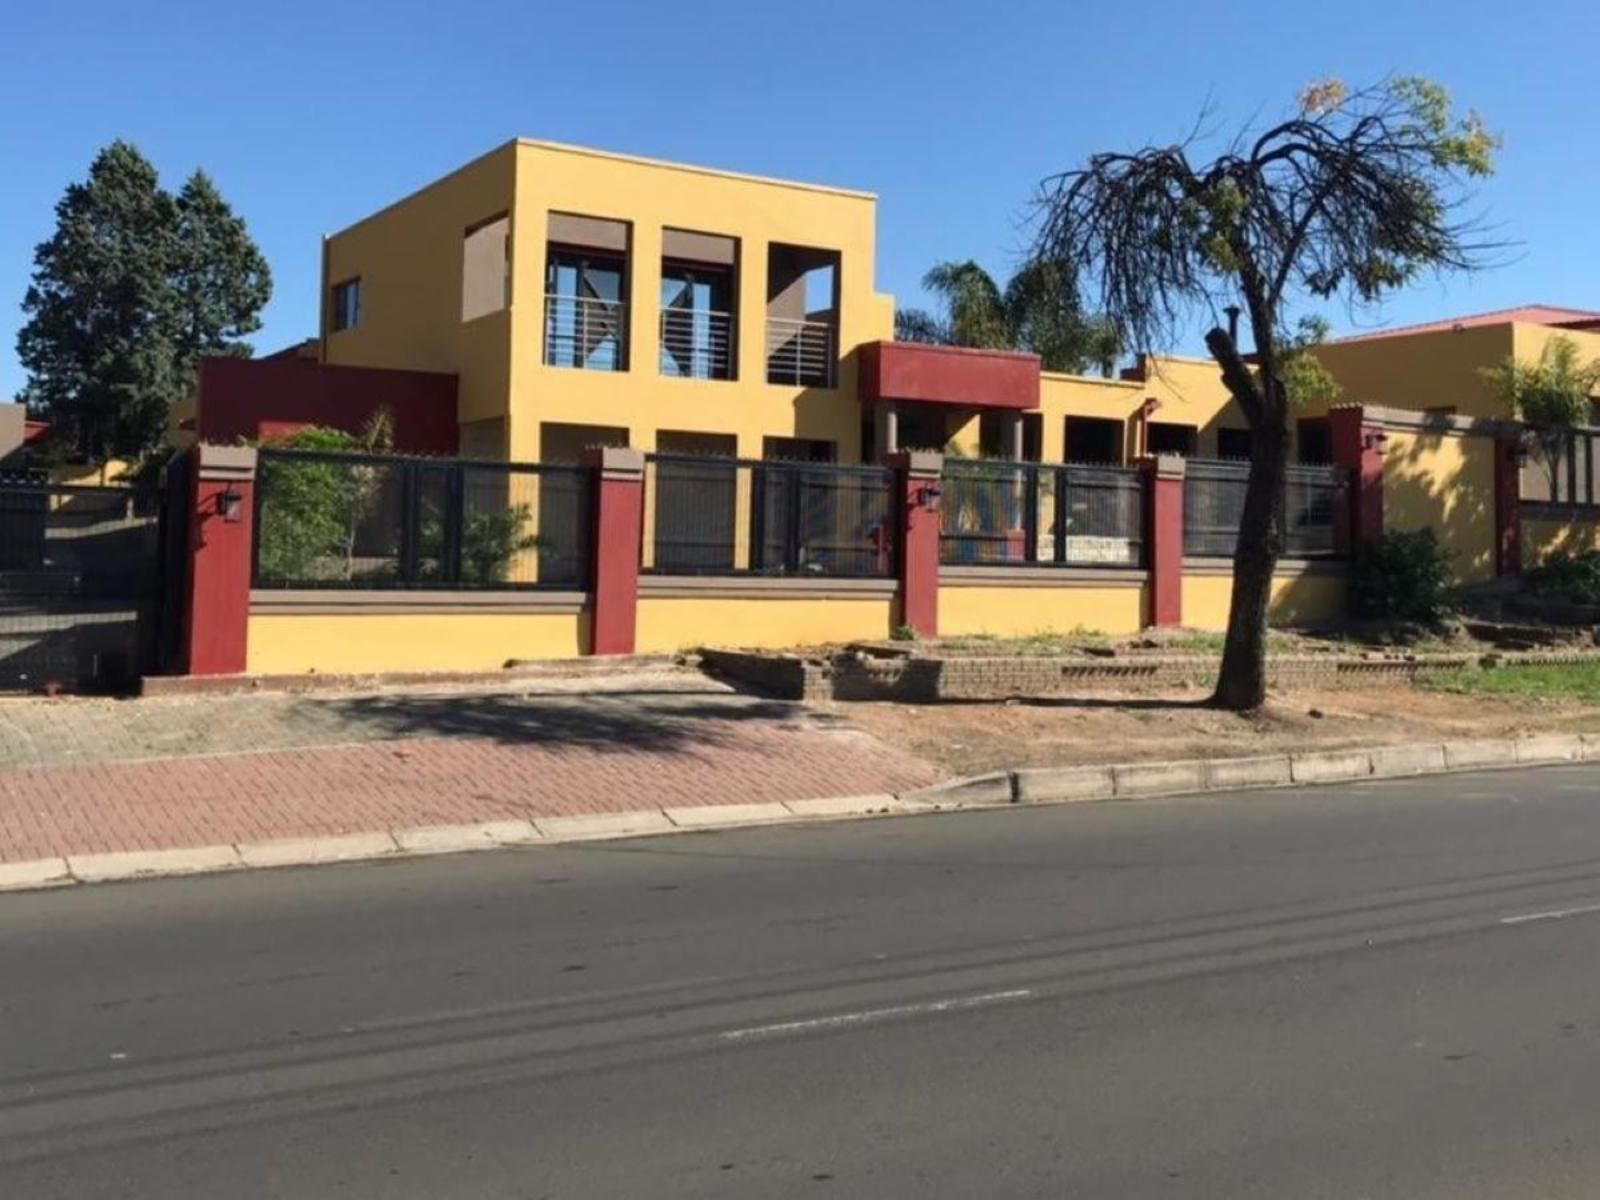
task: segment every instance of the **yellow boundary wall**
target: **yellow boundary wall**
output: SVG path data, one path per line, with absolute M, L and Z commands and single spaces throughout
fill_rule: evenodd
M 941 573 L 939 601 L 939 631 L 942 636 L 992 635 L 1001 637 L 1082 631 L 1122 634 L 1137 632 L 1143 625 L 1147 608 L 1145 572 L 1137 571 L 1082 572 L 1000 567 L 947 569 Z
M 858 640 L 882 640 L 893 632 L 898 607 L 893 582 L 851 586 L 855 581 L 827 581 L 815 587 L 812 581 L 751 580 L 743 587 L 736 581 L 719 580 L 720 587 L 697 581 L 661 581 L 644 579 L 637 611 L 636 648 L 639 653 L 673 652 L 711 645 L 774 649 Z
M 252 674 L 352 674 L 443 671 L 488 671 L 503 668 L 510 659 L 574 658 L 585 653 L 590 643 L 589 614 L 578 606 L 506 608 L 477 604 L 459 608 L 430 605 L 384 606 L 384 599 L 365 592 L 362 603 L 345 606 L 301 604 L 291 608 L 278 602 L 252 609 L 248 629 L 247 670 Z
M 1555 554 L 1577 555 L 1593 551 L 1600 551 L 1600 517 L 1552 516 L 1524 517 L 1521 523 L 1522 560 L 1525 567 L 1536 566 Z
M 1348 601 L 1349 584 L 1347 574 L 1340 564 L 1309 564 L 1303 567 L 1293 566 L 1274 574 L 1268 618 L 1273 625 L 1290 626 L 1314 624 L 1331 620 L 1343 614 Z M 1232 571 L 1226 568 L 1186 567 L 1182 587 L 1183 623 L 1185 627 L 1211 631 L 1226 630 L 1233 584 Z

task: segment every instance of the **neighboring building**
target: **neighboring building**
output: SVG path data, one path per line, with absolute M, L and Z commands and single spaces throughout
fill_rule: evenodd
M 1576 342 L 1583 359 L 1600 359 L 1600 312 L 1541 305 L 1532 305 L 1339 338 L 1321 347 L 1316 353 L 1343 389 L 1341 398 L 1387 407 L 1474 417 L 1513 417 L 1484 381 L 1483 371 L 1511 358 L 1535 363 L 1552 337 L 1565 336 Z

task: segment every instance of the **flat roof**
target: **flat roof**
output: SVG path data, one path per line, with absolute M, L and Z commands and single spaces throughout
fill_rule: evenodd
M 877 195 L 873 192 L 754 174 L 604 150 L 545 140 L 518 137 L 515 141 L 517 145 L 614 161 L 624 163 L 763 184 L 824 193 L 857 199 L 876 201 Z

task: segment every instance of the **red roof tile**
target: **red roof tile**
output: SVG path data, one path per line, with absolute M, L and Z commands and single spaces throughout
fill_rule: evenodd
M 1532 324 L 1573 328 L 1600 328 L 1600 312 L 1548 305 L 1528 305 L 1477 314 L 1344 336 L 1333 340 L 1342 343 L 1396 337 L 1518 322 Z

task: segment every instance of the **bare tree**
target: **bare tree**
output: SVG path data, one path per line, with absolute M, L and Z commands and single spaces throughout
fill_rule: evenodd
M 1295 296 L 1369 304 L 1426 271 L 1467 270 L 1483 266 L 1488 245 L 1458 212 L 1466 179 L 1490 175 L 1498 142 L 1474 113 L 1456 117 L 1445 88 L 1426 80 L 1405 77 L 1355 92 L 1334 80 L 1306 87 L 1292 116 L 1260 132 L 1248 128 L 1209 163 L 1190 161 L 1209 113 L 1185 144 L 1094 155 L 1084 168 L 1049 177 L 1041 187 L 1035 258 L 1076 272 L 1099 288 L 1098 308 L 1125 346 L 1153 349 L 1171 345 L 1194 313 L 1238 303 L 1247 319 L 1255 350 L 1249 357 L 1220 324 L 1208 329 L 1205 343 L 1253 431 L 1250 474 L 1234 565 L 1234 585 L 1223 660 L 1213 703 L 1232 709 L 1257 708 L 1265 698 L 1265 641 L 1272 574 L 1285 542 L 1285 485 L 1293 379 L 1305 370 L 1303 342 L 1290 331 L 1286 310 Z

